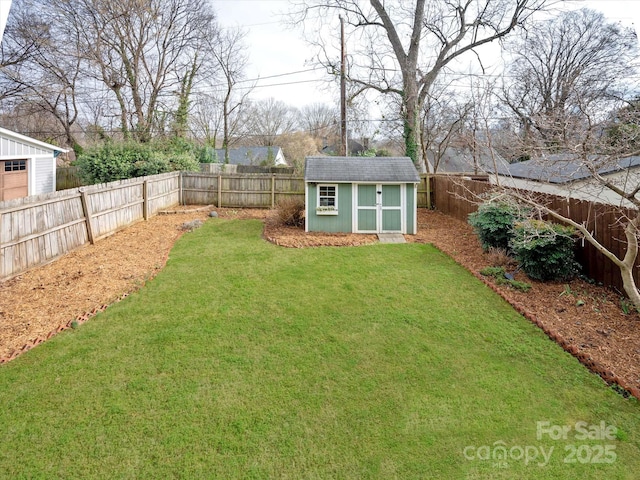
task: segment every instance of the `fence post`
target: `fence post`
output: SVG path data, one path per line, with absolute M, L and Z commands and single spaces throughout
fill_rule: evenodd
M 222 176 L 219 172 L 218 176 L 217 183 L 217 208 L 221 208 L 222 188 Z
M 426 199 L 427 209 L 431 210 L 432 208 L 431 195 L 431 178 L 429 174 L 427 174 L 426 177 Z
M 87 234 L 90 244 L 94 244 L 94 235 L 91 220 L 91 213 L 89 207 L 86 190 L 84 188 L 80 188 L 79 190 L 81 194 L 81 201 L 84 217 L 85 215 Z
M 143 218 L 145 221 L 148 220 L 149 214 L 149 209 L 148 200 L 149 196 L 148 181 L 146 178 L 143 182 L 143 190 L 142 194 L 143 198 Z
M 183 173 L 185 173 L 181 171 L 179 172 L 178 181 L 178 191 L 179 203 L 180 205 L 184 205 L 183 186 Z
M 275 206 L 275 173 L 272 173 L 271 178 L 271 208 L 273 209 Z

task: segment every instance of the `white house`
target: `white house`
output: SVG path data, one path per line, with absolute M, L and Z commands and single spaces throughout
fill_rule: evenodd
M 36 195 L 56 191 L 56 157 L 67 150 L 0 127 L 0 201 L 9 200 L 30 195 Z
M 275 146 L 268 147 L 258 146 L 253 147 L 242 147 L 232 148 L 228 150 L 229 158 L 229 163 L 233 165 L 248 165 L 261 166 L 259 165 L 288 166 L 281 147 Z M 217 161 L 220 163 L 225 163 L 225 149 L 216 149 Z

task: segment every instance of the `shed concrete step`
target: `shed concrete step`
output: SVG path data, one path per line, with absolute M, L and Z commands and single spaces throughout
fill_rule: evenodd
M 380 233 L 379 235 L 378 233 L 379 242 L 382 243 L 406 243 L 406 241 L 403 235 L 399 233 Z

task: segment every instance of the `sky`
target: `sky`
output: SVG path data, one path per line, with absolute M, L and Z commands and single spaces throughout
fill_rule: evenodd
M 250 96 L 261 99 L 272 97 L 290 104 L 300 105 L 318 102 L 331 102 L 337 98 L 338 92 L 325 91 L 326 74 L 323 70 L 315 69 L 310 63 L 313 59 L 313 52 L 302 38 L 300 31 L 290 29 L 282 23 L 281 12 L 285 12 L 289 6 L 288 0 L 211 0 L 221 26 L 226 27 L 241 27 L 248 31 L 247 42 L 250 59 L 250 63 L 246 76 L 250 79 L 261 78 Z M 289 75 L 277 76 L 293 72 L 301 72 Z
M 336 103 L 338 98 L 338 87 L 327 87 L 327 74 L 323 70 L 309 71 L 315 53 L 302 38 L 301 30 L 290 30 L 281 23 L 279 13 L 287 10 L 289 6 L 288 0 L 211 0 L 216 11 L 221 26 L 232 27 L 241 26 L 249 32 L 246 41 L 250 58 L 250 64 L 247 70 L 247 78 L 260 80 L 250 96 L 260 99 L 272 97 L 298 107 L 315 102 Z M 560 8 L 573 9 L 586 7 L 603 12 L 611 21 L 620 22 L 627 26 L 634 26 L 640 39 L 640 0 L 569 0 L 561 3 Z

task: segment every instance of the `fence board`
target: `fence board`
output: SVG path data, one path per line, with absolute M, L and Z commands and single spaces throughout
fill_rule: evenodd
M 12 276 L 34 266 L 47 262 L 88 242 L 87 214 L 97 240 L 142 219 L 144 215 L 143 204 L 146 200 L 149 216 L 178 203 L 189 204 L 214 204 L 220 207 L 237 207 L 270 208 L 280 200 L 292 196 L 304 198 L 304 179 L 300 176 L 264 174 L 211 174 L 194 172 L 171 173 L 96 185 L 81 188 L 87 199 L 87 205 L 83 208 L 80 188 L 0 203 L 0 279 Z M 461 177 L 462 176 L 422 175 L 418 190 L 418 207 L 425 207 L 430 203 L 444 213 L 466 221 L 469 214 L 477 209 L 478 197 L 494 187 L 487 182 Z M 625 249 L 623 229 L 618 221 L 621 213 L 610 206 L 550 195 L 540 194 L 540 198 L 558 211 L 585 225 L 601 243 L 619 256 L 623 255 Z M 577 254 L 587 276 L 607 285 L 622 288 L 617 267 L 587 242 L 580 242 Z M 640 268 L 635 268 L 636 281 L 640 280 Z M 148 187 L 145 197 L 144 184 L 146 180 Z
M 8 278 L 33 267 L 50 261 L 90 241 L 90 233 L 87 228 L 87 212 L 96 238 L 101 238 L 142 219 L 143 182 L 147 181 L 153 194 L 150 198 L 151 214 L 178 203 L 179 172 L 164 174 L 103 184 L 17 199 L 0 203 L 0 278 Z M 82 194 L 86 197 L 86 206 L 83 206 Z
M 304 196 L 304 177 L 286 175 L 244 174 L 214 175 L 212 174 L 183 172 L 182 181 L 183 188 L 182 192 L 184 204 L 213 204 L 218 207 L 251 208 L 272 208 L 281 199 L 288 196 Z

